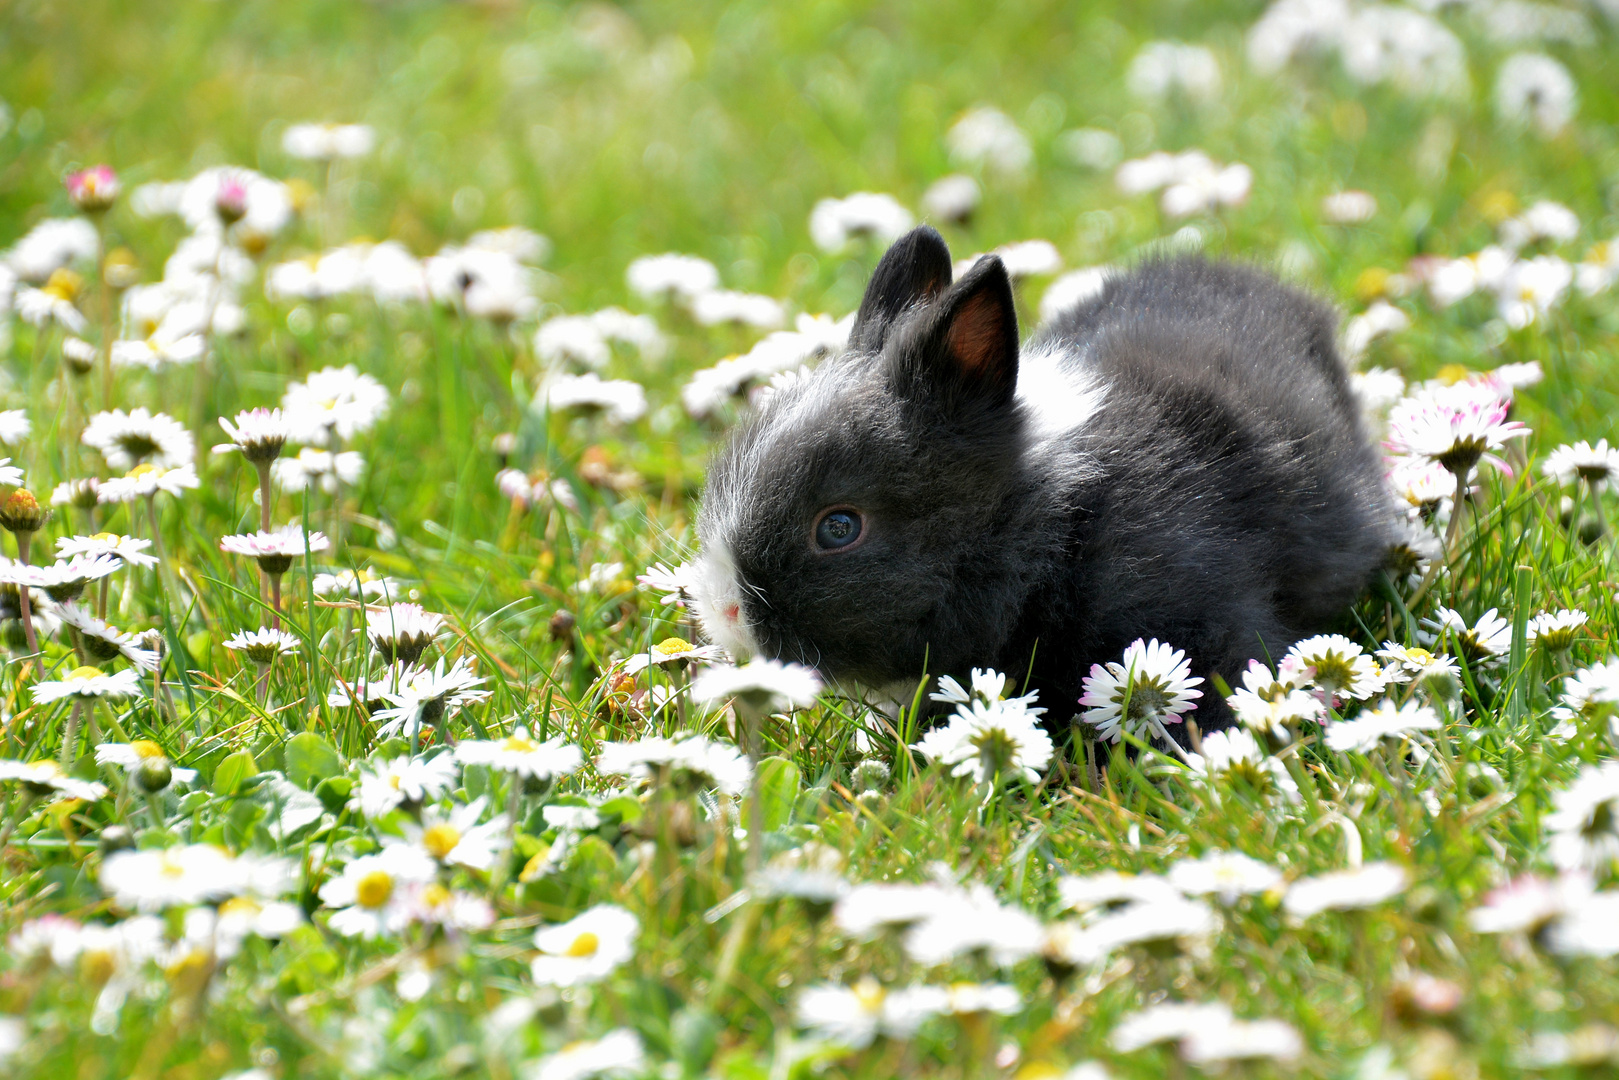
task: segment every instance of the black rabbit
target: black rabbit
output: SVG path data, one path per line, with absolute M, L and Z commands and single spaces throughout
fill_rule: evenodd
M 1327 305 L 1246 266 L 1187 258 L 1154 261 L 1111 279 L 1097 297 L 1057 317 L 1020 350 L 1012 286 L 999 258 L 983 257 L 953 285 L 950 252 L 937 232 L 923 226 L 894 243 L 872 276 L 844 354 L 774 389 L 712 465 L 699 519 L 698 610 L 708 635 L 735 651 L 791 659 L 908 701 L 924 672 L 965 677 L 972 667 L 995 667 L 1038 693 L 1049 723 L 1066 727 L 1092 663 L 1117 659 L 1131 640 L 1155 637 L 1187 650 L 1195 674 L 1235 679 L 1250 658 L 1279 658 L 1292 642 L 1322 628 L 1364 589 L 1386 555 L 1393 518 L 1380 467 L 1332 339 L 1337 318 Z M 1211 691 L 1194 717 L 1206 728 L 1221 726 L 1230 715 Z

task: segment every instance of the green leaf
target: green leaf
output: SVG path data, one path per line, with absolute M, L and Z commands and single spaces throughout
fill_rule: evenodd
M 320 782 L 315 788 L 314 793 L 321 801 L 324 808 L 334 814 L 339 813 L 348 800 L 353 788 L 353 780 L 346 776 L 334 776 Z
M 258 774 L 258 766 L 250 752 L 241 750 L 227 756 L 221 761 L 214 774 L 212 788 L 218 795 L 231 795 L 236 793 L 246 779 Z
M 304 732 L 294 736 L 287 742 L 285 751 L 286 775 L 291 782 L 307 790 L 324 780 L 334 777 L 343 771 L 342 759 L 334 746 L 322 737 L 312 732 Z
M 758 766 L 758 796 L 761 801 L 763 824 L 766 831 L 774 831 L 783 827 L 790 821 L 801 783 L 800 769 L 787 758 L 773 756 L 763 759 Z
M 644 809 L 642 803 L 632 796 L 618 796 L 602 803 L 597 809 L 603 819 L 615 816 L 625 825 L 633 824 L 642 816 Z

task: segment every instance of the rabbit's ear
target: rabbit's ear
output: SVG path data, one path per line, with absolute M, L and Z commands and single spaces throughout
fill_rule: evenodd
M 897 240 L 888 250 L 873 273 L 850 334 L 850 347 L 863 351 L 879 351 L 896 319 L 906 311 L 935 299 L 951 285 L 952 263 L 948 247 L 939 233 L 929 226 L 921 226 Z
M 940 301 L 920 345 L 904 351 L 914 385 L 936 399 L 953 404 L 1003 405 L 1011 400 L 1015 392 L 1018 372 L 1019 343 L 1014 294 L 1004 263 L 997 255 L 981 257 Z

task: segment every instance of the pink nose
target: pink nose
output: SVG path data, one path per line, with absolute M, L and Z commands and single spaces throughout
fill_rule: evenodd
M 734 602 L 721 605 L 721 615 L 728 621 L 733 622 L 737 620 L 739 616 L 739 605 Z

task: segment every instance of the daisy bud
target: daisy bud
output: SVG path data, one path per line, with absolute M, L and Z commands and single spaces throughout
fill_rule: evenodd
M 102 272 L 105 283 L 115 290 L 125 290 L 139 282 L 139 264 L 133 251 L 127 247 L 121 246 L 110 251 L 103 262 Z
M 566 609 L 559 609 L 551 618 L 549 622 L 549 629 L 552 640 L 561 642 L 570 640 L 576 625 L 576 620 L 574 615 Z
M 58 485 L 52 494 L 51 503 L 58 506 L 68 506 L 82 511 L 94 509 L 99 503 L 98 492 L 101 482 L 96 478 L 90 477 L 65 481 Z
M 109 855 L 115 852 L 125 850 L 134 850 L 136 846 L 133 831 L 126 826 L 113 824 L 106 826 L 99 832 L 100 849 L 103 856 Z
M 52 515 L 51 509 L 40 505 L 36 497 L 25 489 L 18 489 L 10 494 L 0 506 L 0 526 L 16 534 L 30 534 L 42 528 Z
M 861 793 L 879 791 L 887 786 L 890 776 L 890 771 L 884 763 L 875 759 L 866 759 L 855 767 L 850 778 L 857 791 Z
M 135 772 L 136 784 L 146 793 L 157 793 L 168 787 L 172 779 L 172 768 L 166 756 L 145 758 Z
M 216 193 L 214 207 L 216 213 L 224 225 L 228 227 L 241 220 L 247 213 L 247 190 L 242 181 L 234 177 L 226 177 L 221 179 Z
M 69 174 L 65 183 L 70 199 L 79 210 L 92 215 L 103 213 L 112 206 L 120 191 L 120 183 L 114 171 L 104 163 Z
M 64 366 L 72 375 L 81 376 L 89 374 L 94 368 L 98 353 L 95 346 L 80 338 L 69 336 L 64 341 L 62 347 L 62 357 Z

